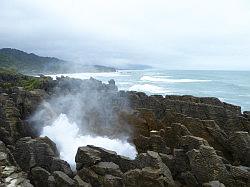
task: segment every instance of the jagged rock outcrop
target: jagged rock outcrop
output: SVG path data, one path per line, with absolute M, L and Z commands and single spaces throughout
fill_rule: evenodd
M 130 187 L 141 186 L 216 186 L 220 187 L 227 186 L 241 186 L 246 187 L 250 186 L 250 112 L 241 112 L 240 107 L 225 103 L 216 98 L 201 98 L 190 96 L 164 96 L 155 95 L 149 96 L 144 93 L 131 91 L 127 92 L 118 90 L 113 79 L 106 84 L 92 78 L 88 80 L 81 80 L 62 77 L 55 80 L 44 78 L 35 78 L 40 83 L 32 89 L 34 85 L 25 84 L 31 80 L 28 76 L 14 75 L 0 75 L 1 86 L 0 92 L 0 186 L 49 186 L 53 187 L 62 186 L 78 186 L 89 187 L 94 186 L 115 187 L 126 186 Z M 125 135 L 130 137 L 128 141 L 134 144 L 138 152 L 137 158 L 133 160 L 119 155 L 113 151 L 93 146 L 79 147 L 75 158 L 76 164 L 76 171 L 72 171 L 68 163 L 60 159 L 56 144 L 47 137 L 41 138 L 38 133 L 41 127 L 37 128 L 31 116 L 34 111 L 38 108 L 42 101 L 47 100 L 60 94 L 65 95 L 69 94 L 78 95 L 82 90 L 86 90 L 86 95 L 94 97 L 94 92 L 101 92 L 100 97 L 94 98 L 94 102 L 99 102 L 102 108 L 110 108 L 116 115 L 112 116 L 108 113 L 97 111 L 94 106 L 84 117 L 95 134 L 99 135 L 101 129 L 102 135 L 118 138 Z M 25 85 L 20 84 L 24 81 Z
M 48 186 L 52 183 L 49 180 L 49 178 L 51 175 L 48 171 L 41 167 L 35 167 L 33 168 L 32 168 L 30 173 L 31 179 L 31 180 L 35 186 L 39 186 L 44 187 Z
M 191 170 L 191 171 L 196 177 L 199 183 L 204 183 L 210 181 L 218 180 L 222 182 L 226 182 L 229 184 L 232 182 L 227 179 L 230 179 L 230 173 L 227 171 L 226 167 L 221 158 L 217 155 L 215 151 L 212 147 L 208 146 L 201 145 L 199 149 L 194 149 L 188 152 L 187 154 L 189 159 Z
M 28 178 L 27 173 L 23 172 L 19 166 L 16 163 L 12 154 L 2 141 L 0 141 L 0 185 L 1 187 L 10 186 L 30 187 L 34 187 L 33 186 Z
M 235 160 L 235 162 L 238 162 L 239 164 L 244 165 L 250 167 L 250 136 L 248 132 L 236 131 L 238 132 L 234 132 L 234 134 L 232 134 L 228 141 L 231 146 L 230 147 L 232 148 L 233 156 Z
M 0 133 L 1 139 L 4 143 L 8 144 L 12 144 L 17 140 L 23 136 L 23 134 L 25 134 L 24 126 L 24 122 L 20 120 L 21 116 L 20 113 L 13 100 L 9 95 L 5 93 L 1 93 L 0 96 L 0 123 L 1 121 Z
M 244 113 L 243 111 L 243 116 L 250 121 L 250 111 L 245 111 Z
M 146 153 L 139 154 L 135 160 L 131 160 L 120 156 L 113 152 L 107 150 L 92 146 L 88 146 L 79 148 L 76 156 L 77 168 L 77 174 L 84 180 L 92 184 L 92 186 L 129 186 L 133 187 L 140 186 L 174 186 L 175 184 L 171 172 L 167 166 L 163 162 L 159 154 L 150 150 Z
M 49 170 L 52 164 L 52 162 L 53 158 L 57 156 L 51 147 L 45 142 L 41 139 L 40 138 L 34 139 L 33 139 L 29 137 L 25 137 L 18 140 L 15 146 L 14 152 L 14 156 L 17 162 L 23 170 L 29 172 L 32 167 L 38 166 L 42 167 L 48 170 Z

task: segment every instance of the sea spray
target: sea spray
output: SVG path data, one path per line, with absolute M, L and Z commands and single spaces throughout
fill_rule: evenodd
M 147 92 L 155 94 L 164 94 L 171 93 L 170 91 L 164 88 L 150 84 L 136 84 L 132 86 L 129 89 L 129 91 L 136 91 L 143 92 Z
M 80 131 L 76 123 L 69 120 L 66 114 L 60 114 L 56 120 L 50 125 L 43 128 L 41 136 L 47 136 L 55 142 L 60 152 L 60 157 L 64 160 L 66 160 L 74 169 L 75 165 L 75 157 L 78 147 L 83 146 L 89 145 L 93 145 L 107 149 L 115 151 L 119 154 L 134 159 L 136 156 L 137 152 L 134 146 L 124 140 L 124 141 L 117 139 L 111 139 L 107 137 L 96 136 L 88 135 L 81 135 Z
M 74 167 L 75 163 L 75 157 L 78 147 L 88 145 L 92 145 L 105 148 L 116 152 L 121 155 L 126 156 L 132 159 L 136 157 L 137 152 L 135 146 L 129 143 L 133 135 L 133 128 L 127 121 L 123 119 L 124 113 L 128 114 L 134 111 L 129 107 L 130 103 L 126 95 L 119 93 L 114 81 L 110 81 L 106 84 L 92 78 L 88 80 L 70 79 L 72 78 L 62 77 L 54 81 L 54 84 L 49 93 L 49 97 L 40 104 L 29 120 L 36 134 L 40 136 L 46 136 L 55 142 L 60 153 L 60 157 Z
M 211 80 L 194 79 L 174 79 L 164 78 L 157 76 L 143 76 L 139 79 L 142 81 L 153 82 L 157 82 L 172 83 L 196 83 L 207 82 L 211 82 Z

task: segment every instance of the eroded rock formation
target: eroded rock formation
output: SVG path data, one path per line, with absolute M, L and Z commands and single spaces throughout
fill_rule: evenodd
M 165 186 L 250 186 L 250 118 L 249 112 L 241 112 L 240 107 L 225 103 L 216 98 L 201 98 L 190 96 L 160 96 L 156 95 L 150 96 L 140 92 L 130 92 L 118 91 L 113 80 L 106 84 L 93 79 L 84 81 L 67 78 L 60 78 L 56 80 L 48 79 L 44 80 L 40 89 L 26 90 L 16 85 L 11 88 L 0 88 L 0 186 L 36 186 L 40 187 L 55 186 L 112 187 L 129 186 L 127 187 Z M 47 137 L 38 137 L 39 127 L 34 126 L 33 122 L 28 120 L 42 101 L 46 100 L 58 94 L 78 93 L 83 88 L 90 90 L 97 90 L 103 93 L 103 98 L 99 98 L 98 102 L 105 102 L 106 97 L 109 97 L 109 105 L 117 115 L 115 119 L 108 117 L 99 111 L 91 111 L 87 117 L 96 134 L 100 133 L 100 127 L 102 127 L 102 133 L 112 138 L 118 137 L 124 133 L 130 137 L 129 141 L 135 145 L 139 155 L 133 160 L 119 155 L 112 151 L 90 145 L 79 147 L 75 158 L 76 166 L 76 171 L 72 171 L 68 163 L 60 159 L 56 144 Z M 7 77 L 1 76 L 0 82 L 15 82 L 26 77 L 8 75 Z M 111 122 L 114 129 L 109 129 Z

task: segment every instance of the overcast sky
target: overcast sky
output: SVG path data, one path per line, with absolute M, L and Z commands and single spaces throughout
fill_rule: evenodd
M 23 50 L 45 56 L 53 56 L 72 61 L 84 63 L 112 64 L 116 66 L 120 64 L 135 63 L 152 65 L 172 69 L 229 69 L 250 70 L 250 0 L 245 0 L 0 0 L 0 48 L 7 47 L 17 48 Z

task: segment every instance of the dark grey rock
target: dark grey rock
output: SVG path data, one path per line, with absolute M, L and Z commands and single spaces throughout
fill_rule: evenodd
M 51 176 L 49 172 L 44 169 L 40 167 L 36 167 L 31 169 L 31 175 L 30 173 L 32 182 L 35 186 L 44 187 L 50 186 L 49 185 L 48 177 L 49 178 Z
M 224 184 L 219 182 L 220 181 L 212 181 L 208 183 L 205 183 L 201 186 L 206 187 L 225 187 L 225 185 Z
M 38 138 L 39 139 L 33 139 L 29 137 L 24 137 L 26 138 L 22 138 L 16 143 L 14 152 L 14 156 L 17 162 L 21 168 L 25 171 L 29 171 L 32 167 L 39 166 L 44 168 L 49 171 L 51 166 L 52 162 L 53 159 L 56 155 L 51 147 L 42 140 Z
M 233 133 L 233 136 L 232 134 L 229 140 L 229 143 L 231 147 L 231 152 L 232 150 L 233 154 L 235 160 L 240 162 L 241 165 L 250 166 L 250 136 L 248 132 L 236 131 L 238 132 Z
M 76 182 L 77 187 L 91 187 L 91 184 L 84 181 L 77 175 L 74 177 L 74 179 Z
M 73 173 L 71 169 L 69 164 L 65 161 L 58 158 L 53 158 L 52 161 L 52 163 L 50 167 L 50 171 L 52 172 L 57 171 L 61 171 L 68 175 L 68 176 L 72 177 L 73 175 Z
M 112 162 L 99 162 L 99 163 L 91 167 L 95 172 L 96 173 L 99 175 L 103 175 L 104 176 L 106 174 L 115 176 L 122 177 L 122 173 L 118 165 Z
M 75 158 L 77 169 L 78 170 L 79 170 L 83 167 L 86 167 L 91 166 L 101 161 L 101 152 L 88 146 L 84 146 L 86 147 L 79 147 Z
M 221 158 L 217 155 L 215 150 L 211 147 L 202 145 L 201 144 L 200 149 L 194 149 L 188 152 L 187 154 L 189 159 L 191 170 L 191 171 L 195 176 L 200 184 L 205 183 L 211 181 L 218 180 L 224 183 L 224 181 L 226 185 L 231 183 L 232 182 L 232 178 L 230 174 L 227 170 Z
M 56 187 L 76 187 L 76 182 L 67 175 L 64 173 L 60 171 L 55 171 L 54 173 L 53 171 L 53 176 L 54 178 L 56 183 Z
M 124 187 L 123 179 L 122 178 L 110 175 L 105 175 L 104 178 L 103 186 L 106 187 Z

